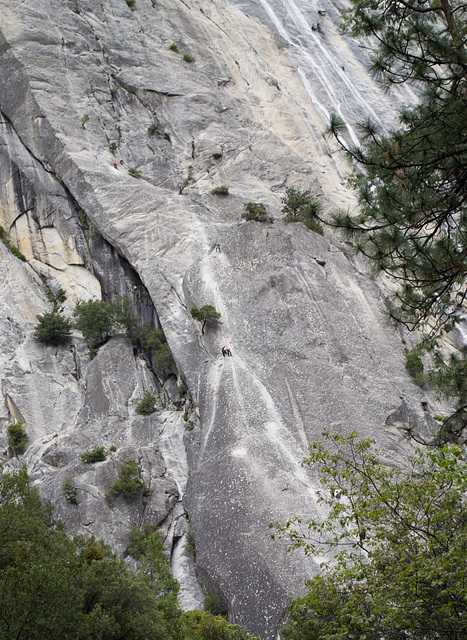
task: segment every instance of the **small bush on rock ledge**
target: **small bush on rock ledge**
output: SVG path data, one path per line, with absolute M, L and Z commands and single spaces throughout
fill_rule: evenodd
M 217 320 L 221 317 L 220 313 L 216 311 L 215 307 L 212 305 L 204 305 L 200 308 L 194 307 L 191 308 L 190 313 L 192 317 L 202 323 L 202 332 L 204 335 L 205 328 L 208 321 Z
M 86 451 L 81 454 L 81 461 L 84 463 L 93 463 L 107 460 L 106 459 L 106 454 L 104 446 L 97 446 L 90 451 Z
M 104 496 L 108 499 L 113 496 L 122 496 L 126 499 L 130 499 L 134 497 L 145 489 L 144 483 L 142 481 L 139 476 L 140 470 L 140 465 L 134 460 L 129 460 L 123 464 L 117 480 L 110 486 L 108 493 Z
M 139 179 L 142 177 L 142 171 L 133 167 L 129 167 L 131 168 L 128 168 L 128 173 L 133 177 Z
M 274 221 L 273 217 L 268 215 L 265 205 L 262 203 L 249 202 L 244 205 L 245 212 L 242 215 L 243 218 L 247 220 L 254 220 L 260 222 L 272 223 Z
M 136 412 L 141 415 L 150 415 L 156 411 L 155 402 L 156 404 L 156 399 L 154 394 L 151 390 L 146 390 L 143 395 L 143 397 L 136 406 Z
M 36 339 L 47 344 L 56 345 L 67 341 L 71 333 L 72 327 L 72 323 L 70 319 L 64 317 L 60 311 L 53 311 L 51 312 L 36 316 L 38 323 L 35 328 L 34 334 Z
M 229 187 L 225 186 L 226 185 L 222 185 L 212 189 L 210 193 L 214 195 L 229 195 Z

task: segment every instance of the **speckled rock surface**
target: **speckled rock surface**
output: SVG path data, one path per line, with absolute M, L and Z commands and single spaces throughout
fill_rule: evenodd
M 287 553 L 269 537 L 269 522 L 316 511 L 320 483 L 297 464 L 324 427 L 342 432 L 355 429 L 376 439 L 394 463 L 404 459 L 397 426 L 408 420 L 426 428 L 422 391 L 412 383 L 404 368 L 404 346 L 384 316 L 384 293 L 335 236 L 320 237 L 301 225 L 283 225 L 280 200 L 289 184 L 312 189 L 327 209 L 353 205 L 353 196 L 345 189 L 340 158 L 322 137 L 327 112 L 345 99 L 348 122 L 362 113 L 362 100 L 390 122 L 394 112 L 364 72 L 362 52 L 350 58 L 344 74 L 327 72 L 328 103 L 288 52 L 289 43 L 277 24 L 219 0 L 138 0 L 131 11 L 123 0 L 0 1 L 0 134 L 0 224 L 28 261 L 20 262 L 0 243 L 0 369 L 4 402 L 0 410 L 2 456 L 12 466 L 22 463 L 8 452 L 4 427 L 14 419 L 28 424 L 29 445 L 23 458 L 43 496 L 51 500 L 70 530 L 103 536 L 124 554 L 130 524 L 160 523 L 166 533 L 175 573 L 186 586 L 185 606 L 198 606 L 203 598 L 186 553 L 187 509 L 196 545 L 197 572 L 203 587 L 221 596 L 232 619 L 266 640 L 274 638 L 288 597 L 301 591 L 301 579 L 318 569 L 314 560 Z M 143 318 L 162 326 L 180 374 L 163 392 L 140 356 L 121 338 L 112 339 L 91 362 L 78 333 L 67 347 L 43 347 L 32 337 L 36 315 L 51 309 L 41 275 L 51 290 L 66 289 L 65 314 L 80 300 L 130 293 Z M 103 498 L 124 460 L 138 459 L 151 493 L 129 502 Z M 321 35 L 302 27 L 306 51 L 345 51 L 329 7 L 313 5 L 312 11 L 327 11 Z M 268 226 L 241 220 L 244 202 L 264 202 L 277 221 Z M 203 332 L 188 310 L 214 303 L 222 318 Z M 160 397 L 157 413 L 143 419 L 134 408 L 146 388 L 155 388 Z M 99 444 L 117 447 L 104 462 L 85 466 L 79 454 Z M 72 476 L 78 489 L 78 506 L 64 502 L 60 484 Z M 292 3 L 260 4 L 287 20 Z M 180 382 L 187 384 L 190 400 L 176 396 Z M 228 186 L 229 196 L 211 195 L 213 187 Z M 234 357 L 223 359 L 220 349 L 226 343 Z M 345 83 L 354 83 L 358 90 L 340 93 Z

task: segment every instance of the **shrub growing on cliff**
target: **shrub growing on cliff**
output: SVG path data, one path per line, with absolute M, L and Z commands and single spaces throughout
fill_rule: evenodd
M 77 490 L 71 477 L 67 477 L 62 484 L 62 493 L 66 501 L 72 504 L 77 505 Z
M 140 339 L 142 346 L 150 351 L 150 355 L 152 366 L 152 370 L 161 381 L 172 374 L 176 373 L 176 366 L 171 353 L 164 334 L 162 330 L 158 329 L 151 329 L 147 323 L 144 323 L 140 333 Z
M 22 261 L 26 263 L 27 259 L 23 253 L 14 245 L 10 245 L 10 250 L 13 255 Z
M 154 393 L 150 390 L 146 390 L 143 395 L 142 399 L 137 403 L 136 408 L 136 412 L 141 415 L 150 415 L 156 411 L 156 405 L 155 407 L 156 399 Z
M 91 451 L 86 451 L 81 454 L 81 461 L 84 463 L 93 463 L 107 460 L 106 457 L 105 446 L 99 445 L 94 447 Z
M 133 177 L 138 179 L 142 177 L 142 171 L 136 168 L 132 167 L 131 167 L 129 168 L 128 169 L 128 173 Z
M 268 215 L 265 205 L 262 203 L 249 202 L 244 205 L 245 212 L 243 212 L 242 217 L 247 220 L 254 220 L 260 222 L 273 223 L 273 217 Z
M 20 423 L 14 423 L 7 426 L 7 431 L 8 443 L 12 449 L 15 454 L 23 454 L 26 448 L 26 443 L 28 439 L 27 433 L 25 427 Z
M 106 342 L 112 334 L 113 330 L 114 312 L 111 304 L 107 302 L 98 300 L 90 300 L 86 302 L 79 302 L 75 309 L 73 314 L 75 318 L 75 327 L 82 333 L 83 337 L 89 346 L 93 348 L 97 348 Z
M 112 496 L 122 496 L 126 499 L 131 499 L 143 491 L 145 487 L 139 476 L 140 472 L 140 465 L 134 460 L 129 460 L 122 464 L 121 470 L 117 479 L 110 487 L 108 493 L 106 494 L 106 498 L 110 498 Z
M 55 345 L 66 342 L 69 338 L 72 330 L 72 323 L 70 319 L 64 317 L 62 313 L 58 310 L 36 316 L 38 323 L 35 328 L 34 335 L 36 339 L 47 344 Z
M 195 62 L 196 58 L 192 55 L 188 53 L 185 53 L 183 56 L 183 58 L 186 62 L 191 63 Z
M 222 185 L 212 189 L 210 193 L 214 195 L 220 195 L 224 196 L 229 195 L 229 187 L 225 186 L 226 185 Z
M 13 255 L 23 261 L 27 261 L 27 259 L 21 251 L 14 245 L 12 245 L 6 232 L 4 228 L 0 225 L 0 239 L 10 250 Z

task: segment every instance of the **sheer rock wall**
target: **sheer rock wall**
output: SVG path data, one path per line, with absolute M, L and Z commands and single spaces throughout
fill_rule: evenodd
M 25 461 L 43 497 L 52 500 L 70 530 L 103 536 L 124 554 L 129 524 L 161 523 L 174 558 L 174 569 L 184 585 L 184 606 L 199 606 L 202 596 L 184 551 L 189 515 L 196 546 L 197 573 L 203 586 L 223 598 L 231 619 L 267 640 L 275 637 L 287 597 L 301 591 L 301 579 L 318 569 L 315 560 L 288 553 L 270 539 L 269 522 L 319 512 L 319 481 L 297 464 L 324 428 L 373 436 L 393 463 L 404 458 L 397 427 L 402 422 L 425 424 L 421 390 L 412 383 L 404 368 L 404 346 L 384 316 L 384 299 L 378 287 L 334 235 L 318 236 L 301 225 L 283 225 L 280 199 L 289 185 L 311 188 L 328 208 L 354 204 L 342 181 L 340 159 L 322 138 L 325 112 L 311 98 L 302 75 L 284 50 L 284 36 L 222 0 L 138 0 L 131 11 L 123 0 L 29 0 L 25 2 L 0 0 L 2 23 L 0 27 L 0 223 L 28 261 L 20 262 L 0 243 L 0 369 L 4 402 L 0 410 L 2 455 L 11 467 Z M 37 314 L 50 310 L 41 275 L 51 289 L 67 290 L 66 314 L 80 299 L 129 293 L 144 318 L 162 327 L 191 400 L 179 396 L 174 382 L 162 390 L 144 362 L 122 338 L 112 339 L 91 362 L 78 333 L 67 348 L 41 346 L 32 336 Z M 150 494 L 136 501 L 108 503 L 103 497 L 125 459 L 139 459 Z M 19 461 L 10 456 L 4 427 L 14 420 L 28 423 L 29 447 Z M 244 202 L 264 202 L 276 220 L 272 225 L 241 221 Z M 204 304 L 214 304 L 222 318 L 203 333 L 188 311 Z M 380 95 L 357 57 L 352 58 L 347 78 L 354 76 L 376 103 Z M 148 387 L 161 394 L 157 413 L 138 417 L 134 406 Z M 117 447 L 105 463 L 81 464 L 79 454 L 98 444 Z M 60 488 L 65 477 L 74 477 L 78 490 L 78 507 L 65 503 Z M 229 187 L 230 196 L 215 196 L 210 191 L 221 184 Z M 329 39 L 337 43 L 338 31 L 328 16 Z M 378 110 L 389 120 L 393 114 L 389 103 Z M 220 349 L 226 343 L 234 356 L 223 359 Z M 183 413 L 193 421 L 193 431 L 185 431 Z M 329 75 L 338 90 L 343 77 Z M 142 171 L 140 180 L 128 173 L 128 169 Z

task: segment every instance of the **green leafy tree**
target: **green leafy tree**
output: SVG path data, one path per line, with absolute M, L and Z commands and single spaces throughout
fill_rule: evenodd
M 324 432 L 325 441 L 310 445 L 310 455 L 303 463 L 316 473 L 320 473 L 327 497 L 320 498 L 321 508 L 327 515 L 323 520 L 296 518 L 277 526 L 280 534 L 289 536 L 290 548 L 300 548 L 317 558 L 329 553 L 328 561 L 322 563 L 322 574 L 308 581 L 306 595 L 293 601 L 290 611 L 290 624 L 280 635 L 286 640 L 347 640 L 351 638 L 432 640 L 460 640 L 467 637 L 467 618 L 465 614 L 465 569 L 467 558 L 467 507 L 464 497 L 467 490 L 467 465 L 464 450 L 456 446 L 415 451 L 404 470 L 386 466 L 381 460 L 383 453 L 374 449 L 370 440 L 360 440 L 354 432 L 346 438 Z
M 23 424 L 19 423 L 14 423 L 7 426 L 7 431 L 8 443 L 12 449 L 15 454 L 21 454 L 25 451 L 28 438 L 26 430 Z
M 216 311 L 215 307 L 212 305 L 204 305 L 200 308 L 194 307 L 191 308 L 190 313 L 192 317 L 202 323 L 202 333 L 204 334 L 207 323 L 211 321 L 215 321 L 222 317 L 220 313 Z
M 71 477 L 67 477 L 62 484 L 62 493 L 66 501 L 72 504 L 77 504 L 77 496 L 78 492 Z
M 179 583 L 173 576 L 171 572 L 169 559 L 164 550 L 164 538 L 158 529 L 152 525 L 143 530 L 132 526 L 129 533 L 129 542 L 128 551 L 130 555 L 141 562 L 140 569 L 149 579 L 153 591 L 158 599 L 158 608 L 164 614 L 164 618 L 172 621 L 174 628 L 179 626 L 179 620 L 181 612 L 178 601 Z
M 34 334 L 36 339 L 47 344 L 56 345 L 66 342 L 70 337 L 72 329 L 72 323 L 70 319 L 64 317 L 60 310 L 54 310 L 54 311 L 41 315 L 37 315 L 38 324 L 36 325 Z
M 182 619 L 182 634 L 181 636 L 183 640 L 260 640 L 259 638 L 251 636 L 246 629 L 238 627 L 238 625 L 230 624 L 223 618 L 219 616 L 213 616 L 206 612 L 198 610 L 193 610 L 185 613 Z
M 93 538 L 85 539 L 80 535 L 72 539 L 59 527 L 51 526 L 49 509 L 43 507 L 35 490 L 30 488 L 26 468 L 10 473 L 0 473 L 0 590 L 2 597 L 0 612 L 0 637 L 22 640 L 172 640 L 178 640 L 172 619 L 165 618 L 157 593 L 153 588 L 148 572 L 131 573 L 106 544 Z
M 91 348 L 97 348 L 104 344 L 110 337 L 113 333 L 114 313 L 113 307 L 110 303 L 99 300 L 89 300 L 85 302 L 79 302 L 76 307 L 73 314 L 76 319 L 75 326 L 82 334 L 84 339 Z
M 320 235 L 324 235 L 324 229 L 318 217 L 322 211 L 322 204 L 320 200 L 312 195 L 310 190 L 302 191 L 297 188 L 291 187 L 286 189 L 286 193 L 282 200 L 283 204 L 282 213 L 285 213 L 284 222 L 288 223 L 293 222 L 303 222 L 306 226 Z

